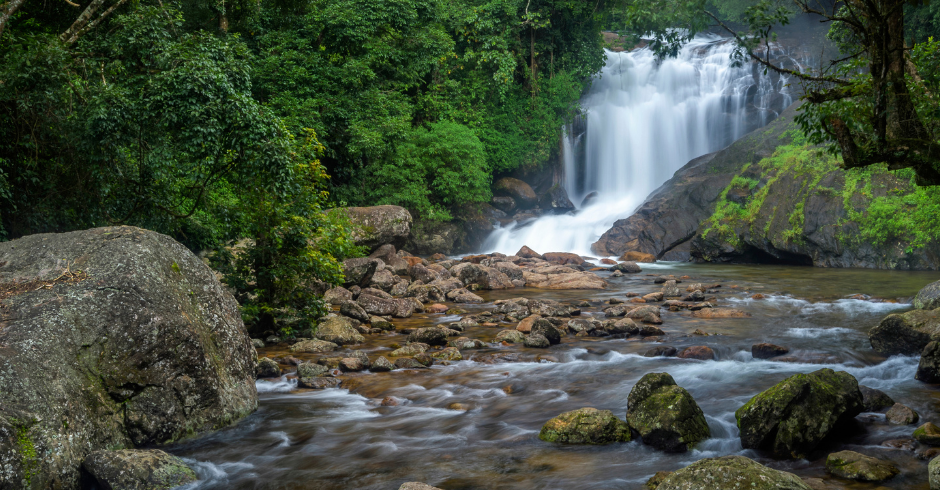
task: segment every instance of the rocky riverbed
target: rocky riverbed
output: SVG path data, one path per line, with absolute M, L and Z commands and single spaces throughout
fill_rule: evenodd
M 912 309 L 911 300 L 920 288 L 938 278 L 930 273 L 796 267 L 660 263 L 640 265 L 642 272 L 589 271 L 599 260 L 576 266 L 604 281 L 607 289 L 555 290 L 524 286 L 490 290 L 469 286 L 480 302 L 458 303 L 446 297 L 428 301 L 408 318 L 376 318 L 352 327 L 362 339 L 326 352 L 306 352 L 295 342 L 271 342 L 258 349 L 260 356 L 274 360 L 281 375 L 258 379 L 259 410 L 238 425 L 199 440 L 168 448 L 194 467 L 201 480 L 187 488 L 267 488 L 271 486 L 298 488 L 396 488 L 404 482 L 421 481 L 440 488 L 643 488 L 657 472 L 678 470 L 704 458 L 738 455 L 799 476 L 811 488 L 927 488 L 927 461 L 937 453 L 930 444 L 913 439 L 914 430 L 926 422 L 940 422 L 940 390 L 915 379 L 919 356 L 885 356 L 872 349 L 867 333 L 887 315 Z M 796 374 L 810 374 L 822 369 L 848 373 L 859 385 L 880 391 L 919 416 L 913 423 L 907 411 L 868 406 L 797 459 L 774 459 L 772 449 L 745 449 L 734 413 L 763 391 Z M 708 427 L 708 435 L 685 452 L 667 452 L 634 436 L 630 442 L 577 446 L 541 440 L 538 435 L 550 418 L 589 406 L 627 421 L 628 395 L 642 377 L 650 373 L 667 373 L 698 404 Z M 862 461 L 850 460 L 856 452 L 888 462 L 899 473 L 884 482 L 860 482 L 847 477 Z M 547 344 L 525 341 L 527 328 L 545 333 Z M 491 259 L 478 257 L 446 264 L 451 267 Z M 630 315 L 651 305 L 656 315 Z M 443 327 L 443 338 L 422 332 Z M 384 372 L 382 357 L 395 369 Z M 335 318 L 343 318 L 340 299 Z

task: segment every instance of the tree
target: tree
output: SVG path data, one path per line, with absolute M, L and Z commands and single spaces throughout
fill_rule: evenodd
M 842 166 L 849 168 L 885 163 L 891 169 L 912 168 L 920 185 L 940 185 L 940 151 L 936 121 L 926 116 L 924 106 L 936 106 L 935 87 L 926 82 L 912 55 L 912 47 L 905 43 L 905 6 L 922 4 L 921 0 L 846 0 L 842 2 L 822 2 L 806 0 L 792 0 L 792 11 L 766 0 L 757 3 L 745 11 L 746 30 L 738 31 L 730 26 L 702 0 L 688 0 L 680 3 L 662 0 L 637 0 L 631 5 L 628 17 L 630 27 L 636 32 L 658 36 L 653 47 L 663 54 L 673 52 L 693 35 L 711 25 L 719 27 L 732 35 L 737 45 L 736 55 L 740 61 L 753 60 L 767 69 L 791 76 L 804 83 L 806 105 L 798 120 L 812 143 L 828 143 L 842 155 Z M 829 36 L 839 45 L 843 56 L 815 74 L 785 69 L 770 61 L 766 45 L 773 37 L 773 27 L 787 23 L 793 11 L 814 15 L 831 24 Z M 677 26 L 688 28 L 684 33 L 670 28 Z

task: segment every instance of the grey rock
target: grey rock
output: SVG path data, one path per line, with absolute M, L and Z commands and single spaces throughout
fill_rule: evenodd
M 368 322 L 370 319 L 370 315 L 356 302 L 349 300 L 347 300 L 340 303 L 340 313 L 346 316 L 362 322 Z
M 911 408 L 899 403 L 895 403 L 886 413 L 885 415 L 888 422 L 893 425 L 907 425 L 916 424 L 919 420 L 919 415 Z
M 525 336 L 523 333 L 516 330 L 503 330 L 498 333 L 495 338 L 495 342 L 503 342 L 519 344 L 524 342 Z
M 237 303 L 217 279 L 215 273 L 185 247 L 165 235 L 133 227 L 108 227 L 68 233 L 35 235 L 0 243 L 0 282 L 55 281 L 51 287 L 35 289 L 3 299 L 4 324 L 0 334 L 0 480 L 14 488 L 78 488 L 82 461 L 92 452 L 109 448 L 165 443 L 225 427 L 254 411 L 258 404 L 255 383 L 256 352 L 245 329 Z M 20 443 L 25 437 L 30 441 L 28 454 Z
M 928 383 L 940 383 L 940 342 L 936 341 L 930 341 L 924 348 L 922 352 L 917 371 L 915 375 L 915 379 Z
M 813 490 L 795 474 L 769 468 L 743 456 L 723 456 L 725 457 L 703 459 L 670 474 L 660 483 L 656 490 L 790 490 Z
M 869 337 L 872 347 L 879 353 L 886 356 L 899 354 L 908 355 L 919 355 L 930 341 L 940 340 L 940 309 L 934 310 L 914 310 L 899 314 L 890 314 L 869 331 Z
M 859 384 L 859 389 L 862 395 L 863 412 L 877 412 L 892 407 L 895 403 L 893 399 L 882 391 L 864 386 Z
M 438 327 L 426 327 L 417 329 L 410 334 L 408 338 L 408 342 L 418 342 L 430 345 L 446 345 L 447 341 L 446 339 L 447 333 L 442 329 Z
M 385 356 L 380 356 L 371 364 L 370 370 L 374 372 L 385 372 L 390 371 L 395 369 L 395 367 Z
M 351 319 L 340 316 L 327 316 L 318 324 L 315 336 L 319 339 L 339 345 L 346 345 L 362 343 L 365 339 L 355 328 Z
M 256 376 L 259 378 L 264 378 L 281 377 L 281 370 L 277 363 L 266 357 L 258 359 L 256 367 Z
M 92 452 L 84 458 L 83 467 L 95 480 L 100 488 L 119 490 L 166 490 L 197 481 L 196 473 L 179 458 L 157 449 L 124 449 L 122 450 L 104 450 Z
M 342 287 L 336 287 L 325 291 L 323 300 L 332 305 L 340 305 L 344 301 L 353 300 L 353 293 Z
M 548 339 L 542 335 L 537 333 L 525 336 L 523 343 L 525 347 L 536 348 L 547 348 L 551 345 Z
M 915 308 L 927 310 L 932 310 L 940 308 L 940 281 L 937 281 L 928 285 L 919 291 L 913 301 L 913 305 Z
M 379 259 L 365 258 L 358 258 L 348 259 L 343 262 L 344 286 L 348 288 L 352 286 L 366 287 L 371 281 L 372 277 L 378 268 L 380 264 L 384 267 L 384 263 Z
M 311 340 L 305 340 L 295 343 L 290 348 L 291 353 L 321 353 L 335 351 L 339 346 L 335 343 L 317 339 L 313 339 Z
M 409 237 L 413 221 L 411 214 L 405 208 L 391 205 L 380 205 L 382 206 L 337 208 L 330 212 L 345 214 L 353 225 L 352 238 L 357 245 L 364 246 L 371 251 L 378 249 L 381 245 L 392 244 L 399 247 L 404 245 Z

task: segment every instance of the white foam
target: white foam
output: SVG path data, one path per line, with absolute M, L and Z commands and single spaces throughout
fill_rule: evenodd
M 288 379 L 285 377 L 268 380 L 256 380 L 256 389 L 259 394 L 268 393 L 286 393 L 297 389 L 297 379 Z

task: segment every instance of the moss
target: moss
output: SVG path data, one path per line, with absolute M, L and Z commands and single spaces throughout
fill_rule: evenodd
M 182 275 L 179 265 L 174 261 L 171 265 L 171 269 L 176 273 L 180 275 Z
M 631 437 L 629 428 L 625 422 L 615 417 L 611 411 L 591 408 L 584 408 L 563 413 L 547 422 L 540 431 L 539 438 L 547 442 L 575 444 L 605 444 L 630 441 Z
M 804 202 L 800 201 L 795 207 L 793 211 L 788 218 L 788 222 L 792 227 L 784 231 L 783 238 L 788 242 L 797 242 L 803 240 L 804 220 L 805 222 Z
M 28 488 L 32 479 L 38 474 L 39 468 L 39 461 L 36 449 L 35 444 L 29 434 L 30 428 L 28 424 L 16 425 L 16 445 L 21 458 L 21 463 L 23 471 L 23 478 Z M 16 423 L 15 418 L 12 422 Z

